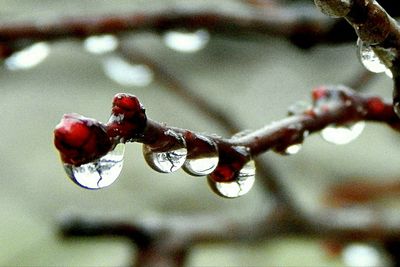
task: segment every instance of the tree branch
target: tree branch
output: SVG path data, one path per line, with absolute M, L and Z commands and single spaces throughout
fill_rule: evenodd
M 289 39 L 301 47 L 309 47 L 321 42 L 335 43 L 346 41 L 354 38 L 353 33 L 344 34 L 342 25 L 339 32 L 335 21 L 325 17 L 315 10 L 314 6 L 303 4 L 301 8 L 297 5 L 286 6 L 278 5 L 273 5 L 268 8 L 257 8 L 247 5 L 243 5 L 243 9 L 224 9 L 218 10 L 206 8 L 190 7 L 171 9 L 166 9 L 158 11 L 146 11 L 134 12 L 123 15 L 97 15 L 85 17 L 73 17 L 58 19 L 57 21 L 33 22 L 3 23 L 0 27 L 0 56 L 5 57 L 20 46 L 18 42 L 53 41 L 68 38 L 75 38 L 82 39 L 93 35 L 108 34 L 120 34 L 130 32 L 162 32 L 172 29 L 180 29 L 195 30 L 201 28 L 206 29 L 212 33 L 235 37 L 251 34 L 281 36 Z

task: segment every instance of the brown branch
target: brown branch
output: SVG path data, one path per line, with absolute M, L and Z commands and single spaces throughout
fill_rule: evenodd
M 305 137 L 324 128 L 333 124 L 343 125 L 362 120 L 384 122 L 399 131 L 400 126 L 398 118 L 392 110 L 392 105 L 377 97 L 363 96 L 345 87 L 320 87 L 313 90 L 313 107 L 300 114 L 292 116 L 267 126 L 241 137 L 223 138 L 210 135 L 199 134 L 189 130 L 169 126 L 146 118 L 144 109 L 136 97 L 124 94 L 118 94 L 114 99 L 112 117 L 106 125 L 96 121 L 74 114 L 66 115 L 55 130 L 55 143 L 60 152 L 63 161 L 68 164 L 79 165 L 90 162 L 104 155 L 119 142 L 134 141 L 145 144 L 154 152 L 164 152 L 174 150 L 182 146 L 182 138 L 190 148 L 188 152 L 195 156 L 204 152 L 204 136 L 218 147 L 219 161 L 217 168 L 211 175 L 213 180 L 221 182 L 235 181 L 238 171 L 252 158 L 271 149 L 282 154 L 290 146 L 302 143 Z M 115 143 L 109 143 L 111 139 Z
M 400 196 L 400 182 L 396 181 L 388 182 L 381 181 L 377 182 L 373 182 L 363 181 L 358 179 L 358 181 L 344 182 L 330 187 L 327 193 L 325 198 L 329 206 L 338 206 L 342 207 L 346 206 L 359 204 L 363 204 L 374 201 L 380 198 L 384 198 L 392 196 Z
M 112 236 L 124 237 L 130 239 L 138 247 L 138 256 L 136 260 L 136 266 L 152 266 L 160 264 L 171 266 L 183 266 L 190 247 L 196 244 L 209 243 L 221 243 L 230 242 L 251 243 L 268 240 L 276 237 L 293 234 L 315 238 L 328 239 L 332 238 L 343 243 L 358 241 L 376 241 L 397 240 L 400 236 L 400 222 L 397 217 L 393 218 L 392 214 L 360 208 L 344 209 L 332 209 L 309 214 L 309 221 L 302 223 L 293 221 L 293 215 L 288 211 L 278 207 L 271 212 L 264 210 L 260 212 L 259 216 L 243 220 L 236 218 L 230 219 L 219 216 L 204 215 L 206 216 L 196 215 L 161 217 L 155 217 L 128 222 L 114 221 L 104 218 L 96 218 L 89 220 L 73 219 L 62 222 L 61 231 L 63 237 Z
M 400 117 L 400 83 L 399 79 L 400 73 L 400 28 L 395 20 L 374 0 L 353 0 L 349 1 L 327 0 L 315 0 L 315 4 L 325 13 L 332 16 L 344 17 L 354 28 L 359 38 L 365 43 L 371 46 L 374 52 L 392 73 L 394 78 L 393 102 L 395 111 Z

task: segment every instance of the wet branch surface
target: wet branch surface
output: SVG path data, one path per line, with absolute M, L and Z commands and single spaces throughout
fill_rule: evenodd
M 229 219 L 223 216 L 203 215 L 189 215 L 148 218 L 144 220 L 121 221 L 104 218 L 69 218 L 61 223 L 61 234 L 65 237 L 117 236 L 127 238 L 138 248 L 138 255 L 134 261 L 135 266 L 183 266 L 192 245 L 206 242 L 257 242 L 283 235 L 304 235 L 319 238 L 333 238 L 344 242 L 361 240 L 385 242 L 390 250 L 397 246 L 400 235 L 400 219 L 383 212 L 353 206 L 349 208 L 329 209 L 312 214 L 304 213 L 292 204 L 279 182 L 279 177 L 267 178 L 268 166 L 264 167 L 264 175 L 260 175 L 267 191 L 276 194 L 278 201 L 272 211 L 264 210 L 256 217 L 243 221 Z M 130 33 L 149 31 L 157 33 L 172 29 L 206 29 L 215 34 L 237 37 L 249 34 L 281 36 L 290 40 L 299 47 L 307 48 L 320 43 L 339 43 L 355 39 L 344 20 L 334 21 L 320 14 L 313 6 L 303 5 L 301 9 L 296 6 L 283 6 L 275 3 L 261 9 L 241 12 L 189 9 L 164 10 L 157 12 L 141 12 L 125 15 L 99 16 L 63 19 L 56 22 L 4 24 L 0 25 L 0 57 L 7 57 L 19 46 L 19 42 L 34 41 L 52 41 L 68 38 L 82 39 L 93 35 Z M 343 126 L 360 121 L 372 121 L 386 124 L 396 131 L 400 131 L 400 120 L 392 108 L 398 104 L 399 65 L 397 56 L 387 61 L 387 48 L 398 55 L 400 47 L 400 32 L 396 23 L 379 5 L 367 0 L 353 0 L 351 6 L 340 6 L 339 1 L 329 0 L 315 0 L 329 12 L 339 12 L 355 29 L 361 39 L 371 44 L 378 55 L 392 71 L 395 82 L 394 105 L 376 96 L 365 96 L 343 86 L 323 86 L 313 90 L 313 104 L 310 108 L 240 137 L 225 138 L 208 135 L 209 139 L 216 143 L 223 163 L 231 164 L 238 159 L 242 165 L 252 158 L 271 150 L 283 154 L 288 147 L 302 143 L 307 136 L 332 125 Z M 143 62 L 153 69 L 159 82 L 164 83 L 169 90 L 190 103 L 195 104 L 199 111 L 209 115 L 212 110 L 210 119 L 225 127 L 232 134 L 241 128 L 226 114 L 189 90 L 187 86 L 172 75 L 153 59 L 122 47 L 118 51 L 127 59 Z M 147 118 L 135 118 L 135 132 L 116 129 L 119 133 L 124 132 L 122 139 L 143 143 L 162 149 L 176 146 L 177 139 L 171 138 L 160 140 L 155 139 L 169 130 L 184 137 L 202 135 L 192 131 L 168 126 Z M 106 143 L 111 131 L 107 131 L 108 136 L 104 136 L 103 145 L 78 163 L 88 162 L 103 155 L 116 144 Z M 379 196 L 391 191 L 389 187 L 366 187 L 367 194 L 377 192 Z M 398 15 L 398 2 L 381 1 L 382 6 L 389 6 L 393 16 Z M 354 82 L 354 87 L 362 88 L 364 83 L 372 77 L 363 73 Z M 113 121 L 114 125 L 95 122 L 95 126 L 107 130 L 121 121 Z M 348 196 L 340 196 L 348 188 L 339 188 L 334 196 L 342 200 Z M 237 147 L 246 147 L 246 153 L 238 152 Z M 236 153 L 235 160 L 224 161 L 224 158 L 231 158 Z M 116 143 L 121 142 L 121 134 L 117 139 L 113 134 Z
M 135 263 L 136 266 L 152 266 L 156 265 L 183 266 L 191 244 L 209 242 L 254 242 L 287 234 L 305 235 L 314 237 L 333 238 L 342 242 L 358 240 L 375 240 L 383 241 L 394 238 L 398 238 L 400 233 L 400 222 L 392 218 L 388 220 L 384 218 L 390 214 L 370 210 L 366 212 L 360 207 L 361 212 L 353 217 L 359 208 L 330 209 L 314 214 L 307 214 L 278 203 L 272 211 L 266 211 L 259 213 L 259 217 L 250 219 L 244 222 L 211 215 L 201 216 L 180 216 L 165 218 L 149 218 L 148 220 L 132 222 L 120 221 L 109 221 L 105 218 L 89 220 L 77 218 L 64 221 L 62 225 L 62 233 L 65 237 L 82 236 L 118 236 L 128 238 L 137 246 L 139 253 Z M 313 90 L 313 106 L 300 114 L 294 115 L 238 138 L 223 138 L 208 136 L 218 144 L 220 152 L 220 157 L 224 157 L 224 153 L 232 153 L 232 147 L 241 146 L 248 147 L 252 157 L 272 149 L 278 152 L 282 151 L 289 146 L 303 141 L 305 131 L 313 133 L 333 124 L 341 125 L 362 120 L 380 122 L 390 125 L 394 130 L 399 130 L 400 121 L 394 112 L 391 104 L 375 96 L 366 96 L 342 86 L 332 87 L 321 86 Z M 144 131 L 139 139 L 135 140 L 156 145 L 154 136 L 158 136 L 167 131 L 173 131 L 185 136 L 189 130 L 172 127 L 147 119 L 147 124 Z M 168 148 L 175 145 L 169 143 Z M 174 142 L 174 138 L 167 141 Z

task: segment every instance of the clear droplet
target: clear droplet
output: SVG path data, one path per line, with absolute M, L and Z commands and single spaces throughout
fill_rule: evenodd
M 332 125 L 325 128 L 321 131 L 321 135 L 325 141 L 338 145 L 347 144 L 352 141 L 359 137 L 365 127 L 365 121 L 361 121 L 354 124 L 335 126 L 337 125 Z
M 216 144 L 208 138 L 204 137 L 196 137 L 196 143 L 202 142 L 196 145 L 199 145 L 201 149 L 200 151 L 191 151 L 196 153 L 191 153 L 193 154 L 188 156 L 183 166 L 184 171 L 192 175 L 199 176 L 205 176 L 209 174 L 214 171 L 218 164 L 219 160 L 218 150 Z
M 6 68 L 10 70 L 20 70 L 32 68 L 40 63 L 49 55 L 50 49 L 49 45 L 44 42 L 40 42 L 31 45 L 27 47 L 20 51 L 14 53 L 9 57 L 5 59 L 4 63 Z
M 110 56 L 103 59 L 103 69 L 107 77 L 108 77 L 115 82 L 123 86 L 135 86 L 144 87 L 149 85 L 153 80 L 153 73 L 151 69 L 147 66 L 142 64 L 132 64 L 128 62 L 120 57 L 116 56 Z
M 78 185 L 84 188 L 89 189 L 100 189 L 106 187 L 110 185 L 117 179 L 121 172 L 123 166 L 123 162 L 125 146 L 124 144 L 120 143 L 111 151 L 107 154 L 96 161 L 85 164 L 79 166 L 75 166 L 70 164 L 64 164 L 64 168 L 66 172 L 70 179 Z
M 287 155 L 292 155 L 296 154 L 301 150 L 302 146 L 302 144 L 296 144 L 292 145 L 286 148 L 285 153 Z
M 185 161 L 187 156 L 187 150 L 185 142 L 183 138 L 170 131 L 167 135 L 173 135 L 177 138 L 178 142 L 173 149 L 168 151 L 162 152 L 156 152 L 148 145 L 143 145 L 143 154 L 146 161 L 150 167 L 159 172 L 164 173 L 168 173 L 176 171 L 181 168 Z
M 208 177 L 208 182 L 210 187 L 214 192 L 223 197 L 230 198 L 234 198 L 242 196 L 249 192 L 253 186 L 255 181 L 255 164 L 253 160 L 251 160 L 243 166 L 243 168 L 239 171 L 238 175 L 234 181 L 230 182 L 215 182 L 212 178 Z
M 86 50 L 91 53 L 96 54 L 102 54 L 114 51 L 118 46 L 118 39 L 113 35 L 106 34 L 108 35 L 103 35 L 91 36 L 87 38 L 83 41 L 83 45 Z
M 359 38 L 358 38 L 357 42 L 358 52 L 359 59 L 365 68 L 370 71 L 376 73 L 380 73 L 384 72 L 388 77 L 392 78 L 393 76 L 391 70 L 386 67 L 385 65 L 375 53 L 371 46 L 368 45 Z
M 202 29 L 200 29 L 194 32 L 176 31 L 170 31 L 166 32 L 163 36 L 163 40 L 166 46 L 176 51 L 188 53 L 193 53 L 198 51 L 204 48 L 208 42 L 210 38 L 209 31 Z

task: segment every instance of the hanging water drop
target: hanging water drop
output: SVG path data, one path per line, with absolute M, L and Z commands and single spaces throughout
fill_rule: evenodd
M 192 53 L 196 52 L 204 48 L 208 42 L 210 38 L 209 31 L 202 29 L 200 29 L 194 32 L 176 31 L 170 31 L 166 32 L 163 36 L 163 40 L 166 46 L 174 50 L 179 52 Z
M 187 150 L 185 140 L 172 131 L 168 130 L 165 135 L 176 139 L 175 145 L 167 150 L 169 151 L 160 151 L 154 150 L 151 146 L 147 145 L 143 145 L 143 154 L 146 161 L 148 165 L 156 171 L 163 173 L 168 173 L 176 171 L 181 168 L 185 161 L 187 156 Z
M 325 141 L 338 145 L 347 144 L 359 137 L 365 127 L 365 121 L 361 121 L 354 124 L 342 125 L 338 126 L 334 125 L 329 126 L 325 128 L 321 131 L 321 135 Z
M 375 53 L 372 47 L 368 45 L 359 38 L 358 37 L 357 43 L 358 51 L 358 55 L 359 59 L 365 68 L 370 71 L 376 73 L 380 73 L 384 72 L 388 77 L 392 78 L 393 76 L 391 70 L 386 67 L 380 59 Z
M 91 36 L 87 38 L 83 41 L 83 45 L 86 51 L 87 51 L 93 54 L 102 54 L 114 51 L 118 46 L 118 39 L 113 35 L 105 34 L 107 35 L 103 35 Z
M 20 70 L 32 68 L 40 63 L 49 55 L 50 49 L 49 45 L 44 42 L 40 42 L 31 45 L 27 47 L 20 51 L 14 53 L 9 57 L 5 59 L 4 63 L 6 68 L 10 70 Z
M 250 191 L 254 184 L 255 180 L 255 164 L 253 160 L 251 160 L 244 165 L 237 175 L 234 181 L 228 182 L 217 182 L 213 180 L 209 175 L 208 178 L 208 183 L 211 189 L 217 194 L 223 197 L 230 198 L 236 198 L 242 196 L 246 194 Z
M 296 144 L 292 145 L 286 148 L 284 152 L 287 155 L 292 155 L 296 154 L 301 150 L 302 146 L 302 144 Z
M 112 184 L 119 176 L 123 166 L 123 161 L 125 146 L 124 144 L 120 143 L 111 151 L 107 154 L 96 161 L 85 164 L 79 166 L 75 166 L 70 164 L 64 164 L 64 168 L 67 174 L 72 181 L 78 185 L 84 188 L 89 189 L 100 189 L 108 186 Z
M 192 175 L 199 176 L 204 176 L 209 174 L 215 170 L 219 161 L 218 152 L 216 144 L 208 138 L 203 136 L 195 136 L 192 134 L 187 134 L 186 141 L 188 152 L 187 158 L 183 166 L 184 171 Z
M 144 87 L 149 85 L 153 80 L 153 73 L 149 67 L 145 65 L 141 64 L 132 64 L 128 62 L 120 57 L 116 56 L 111 56 L 104 58 L 102 64 L 105 75 L 115 82 L 123 86 L 133 86 Z

